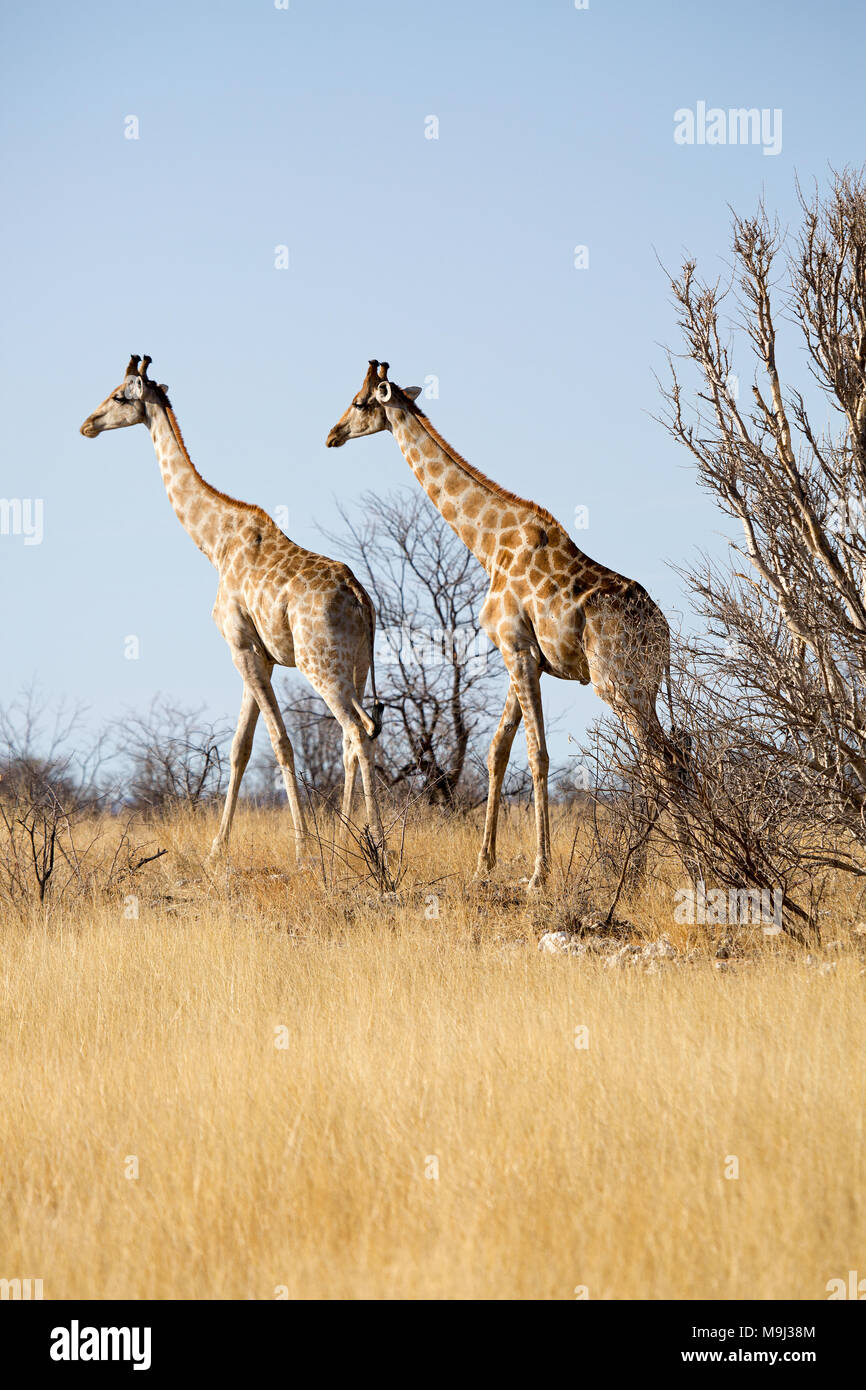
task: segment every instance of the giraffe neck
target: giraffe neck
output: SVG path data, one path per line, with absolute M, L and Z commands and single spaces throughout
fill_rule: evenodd
M 431 431 L 425 418 L 394 405 L 387 410 L 389 425 L 403 454 L 421 485 L 446 521 L 487 571 L 491 572 L 499 543 L 499 533 L 503 526 L 512 528 L 531 513 L 531 508 L 499 493 L 495 485 L 477 477 L 464 461 Z
M 148 407 L 148 423 L 165 488 L 170 502 L 179 520 L 199 548 L 215 566 L 219 567 L 221 544 L 226 538 L 225 517 L 227 507 L 238 506 L 209 485 L 200 475 L 189 457 L 172 408 L 153 402 Z

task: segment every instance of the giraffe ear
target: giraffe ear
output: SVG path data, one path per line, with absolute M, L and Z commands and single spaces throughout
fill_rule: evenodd
M 143 385 L 141 377 L 136 375 L 127 380 L 124 393 L 128 399 L 137 399 L 141 398 L 143 390 Z
M 413 386 L 414 387 L 403 388 L 403 394 L 413 401 L 416 400 L 421 393 L 422 388 Z

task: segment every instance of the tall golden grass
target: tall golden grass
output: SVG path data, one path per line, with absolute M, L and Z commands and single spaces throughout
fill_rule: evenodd
M 2 1159 L 0 1163 L 0 1278 L 42 1278 L 45 1298 L 194 1299 L 350 1298 L 569 1299 L 825 1298 L 827 1281 L 865 1267 L 863 965 L 840 906 L 838 965 L 826 971 L 785 942 L 756 937 L 742 962 L 722 974 L 700 929 L 674 935 L 669 882 L 649 882 L 628 913 L 649 937 L 665 930 L 695 957 L 653 973 L 605 968 L 601 959 L 540 955 L 537 936 L 562 918 L 561 899 L 529 907 L 508 886 L 529 865 L 530 826 L 520 813 L 506 821 L 499 888 L 471 887 L 478 825 L 441 819 L 411 825 L 405 853 L 412 870 L 398 895 L 383 899 L 364 881 L 327 887 L 315 871 L 294 873 L 285 815 L 247 810 L 237 817 L 231 872 L 205 873 L 200 865 L 214 827 L 209 816 L 180 816 L 157 827 L 168 854 L 142 872 L 143 883 L 111 902 L 92 900 L 2 926 Z M 559 847 L 568 854 L 566 816 Z

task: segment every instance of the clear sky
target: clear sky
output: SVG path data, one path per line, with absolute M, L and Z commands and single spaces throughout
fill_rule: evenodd
M 217 577 L 172 514 L 144 428 L 84 440 L 77 427 L 119 380 L 131 351 L 151 353 L 200 472 L 222 490 L 268 508 L 288 507 L 288 532 L 300 543 L 325 550 L 318 527 L 338 528 L 337 506 L 368 489 L 418 486 L 387 434 L 326 452 L 325 436 L 359 385 L 368 357 L 384 358 L 404 386 L 438 377 L 440 398 L 421 402 L 444 437 L 485 472 L 571 523 L 577 506 L 588 507 L 589 527 L 574 536 L 592 556 L 645 583 L 675 623 L 686 602 L 668 563 L 721 545 L 722 520 L 697 490 L 687 457 L 652 419 L 662 343 L 676 341 L 664 272 L 693 252 L 706 274 L 724 274 L 731 206 L 750 212 L 761 193 L 786 223 L 795 217 L 794 172 L 806 182 L 864 157 L 863 60 L 866 20 L 851 0 L 729 0 L 725 5 L 561 0 L 365 0 L 293 0 L 282 10 L 270 0 L 151 0 L 142 6 L 95 3 L 5 6 L 3 19 L 2 422 L 0 497 L 43 500 L 43 543 L 0 534 L 3 647 L 0 702 L 35 678 L 46 692 L 85 701 L 101 720 L 162 693 L 235 718 L 241 685 L 210 615 Z M 674 113 L 699 106 L 782 111 L 782 152 L 765 155 L 762 145 L 676 143 Z M 547 708 L 562 721 L 551 751 L 564 755 L 566 730 L 579 736 L 600 707 L 588 689 L 546 681 Z M 139 637 L 140 659 L 124 659 L 126 636 Z M 575 269 L 577 245 L 588 247 L 589 268 Z M 288 246 L 289 269 L 275 268 L 278 246 Z

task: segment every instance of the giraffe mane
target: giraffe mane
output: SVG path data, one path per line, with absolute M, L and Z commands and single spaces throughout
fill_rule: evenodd
M 422 422 L 427 432 L 451 459 L 470 476 L 495 495 L 512 504 L 527 508 L 534 514 L 549 524 L 560 527 L 560 523 L 547 509 L 503 487 L 466 460 L 458 451 L 445 440 L 422 410 L 413 402 L 404 397 L 413 412 Z
M 185 444 L 179 424 L 172 408 L 166 398 L 165 407 L 167 417 L 180 449 L 186 461 L 195 475 L 209 492 L 219 499 L 254 515 L 263 522 L 268 523 L 276 529 L 276 525 L 264 510 L 257 505 L 244 502 L 230 496 L 215 487 L 202 477 L 192 460 Z

